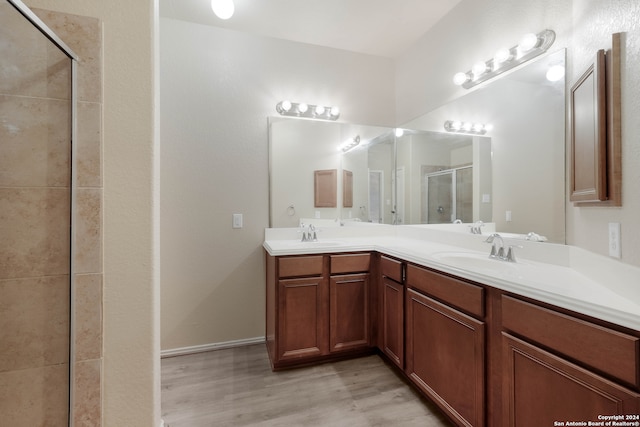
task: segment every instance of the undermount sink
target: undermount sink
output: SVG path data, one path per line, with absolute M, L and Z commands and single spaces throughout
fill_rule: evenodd
M 441 262 L 452 266 L 469 270 L 480 270 L 498 272 L 503 272 L 516 271 L 518 266 L 514 263 L 503 261 L 492 258 L 486 255 L 468 252 L 439 252 L 432 255 L 433 258 Z

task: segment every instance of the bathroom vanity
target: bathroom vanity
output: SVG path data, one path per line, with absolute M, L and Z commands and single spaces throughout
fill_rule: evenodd
M 277 369 L 378 352 L 419 391 L 435 403 L 458 426 L 550 426 L 559 421 L 598 422 L 605 416 L 623 416 L 619 419 L 640 423 L 640 294 L 637 270 L 632 266 L 618 275 L 609 273 L 611 282 L 604 284 L 572 267 L 592 259 L 578 260 L 573 248 L 539 243 L 526 245 L 521 251 L 535 257 L 542 244 L 541 256 L 564 260 L 562 265 L 524 259 L 516 264 L 488 259 L 488 248 L 482 246 L 482 237 L 395 227 L 392 234 L 371 236 L 371 231 L 348 231 L 350 237 L 302 244 L 267 233 L 265 242 L 267 270 L 267 346 L 273 369 Z

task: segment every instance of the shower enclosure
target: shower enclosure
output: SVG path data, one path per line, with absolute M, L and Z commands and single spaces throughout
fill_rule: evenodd
M 73 280 L 72 233 L 73 180 L 72 168 L 75 107 L 74 82 L 76 63 L 73 52 L 29 10 L 19 0 L 0 0 L 0 415 L 0 424 L 14 426 L 64 426 L 70 424 L 70 415 L 73 342 L 70 338 L 73 326 L 72 315 Z
M 473 222 L 473 170 L 471 166 L 445 170 L 424 175 L 423 186 L 425 195 L 422 210 L 422 223 L 433 224 L 450 223 L 458 219 L 464 222 Z

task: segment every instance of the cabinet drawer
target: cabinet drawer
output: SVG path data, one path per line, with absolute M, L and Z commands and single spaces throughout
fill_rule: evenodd
M 318 275 L 322 275 L 323 269 L 323 255 L 317 255 L 313 256 L 287 257 L 279 258 L 279 278 L 290 277 L 297 277 Z
M 381 256 L 380 264 L 381 268 L 381 274 L 396 281 L 397 282 L 402 283 L 402 262 L 383 256 Z
M 484 317 L 484 288 L 436 273 L 413 265 L 408 265 L 407 270 L 407 285 L 432 296 L 451 305 L 478 317 Z
M 502 311 L 503 327 L 526 338 L 610 375 L 636 387 L 640 387 L 640 338 L 629 335 L 544 308 L 502 295 Z
M 332 255 L 330 256 L 331 264 L 331 274 L 355 273 L 362 272 L 369 272 L 371 254 L 366 254 L 350 254 Z

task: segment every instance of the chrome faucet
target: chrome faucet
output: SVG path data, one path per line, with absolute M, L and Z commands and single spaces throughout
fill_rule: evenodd
M 469 226 L 472 234 L 482 234 L 482 230 L 481 229 L 484 225 L 483 221 L 479 220 L 480 221 L 476 221 L 473 226 Z
M 317 237 L 315 226 L 313 224 L 309 224 L 306 228 L 304 223 L 300 223 L 300 227 L 302 235 L 301 242 L 314 242 L 318 240 Z
M 497 259 L 504 260 L 504 241 L 502 237 L 497 233 L 492 233 L 484 242 L 492 244 L 491 251 L 489 257 Z M 497 240 L 495 239 L 499 239 L 499 243 Z
M 522 248 L 522 246 L 518 246 L 510 245 L 506 248 L 507 252 L 505 255 L 505 247 L 503 238 L 497 233 L 493 233 L 484 241 L 493 245 L 489 256 L 491 258 L 509 262 L 517 262 L 515 251 L 515 247 L 519 247 Z
M 312 224 L 309 225 L 308 237 L 308 241 L 312 241 L 315 242 L 318 240 L 317 237 L 315 226 Z

